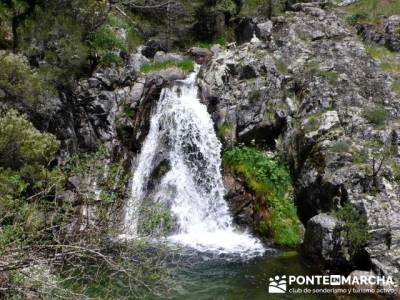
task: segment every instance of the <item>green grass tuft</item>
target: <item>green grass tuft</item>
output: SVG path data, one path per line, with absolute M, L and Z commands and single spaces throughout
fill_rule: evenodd
M 394 0 L 389 0 L 385 1 L 379 0 L 360 0 L 355 3 L 347 7 L 346 11 L 352 14 L 352 16 L 361 16 L 363 22 L 375 23 L 379 23 L 381 21 L 382 17 L 400 14 L 400 1 Z
M 398 79 L 394 81 L 392 85 L 392 88 L 395 93 L 399 96 L 400 96 L 400 79 Z
M 373 46 L 371 45 L 367 47 L 367 51 L 370 56 L 375 59 L 380 61 L 381 62 L 380 66 L 382 70 L 387 72 L 394 73 L 400 73 L 400 63 L 395 52 L 393 52 L 382 46 Z
M 384 126 L 385 125 L 388 118 L 388 115 L 384 107 L 380 106 L 377 106 L 372 108 L 368 108 L 364 110 L 364 117 L 371 123 L 375 126 L 379 128 Z
M 343 141 L 338 141 L 331 147 L 331 151 L 338 153 L 346 153 L 350 152 L 350 146 L 347 142 Z
M 260 223 L 258 227 L 259 232 L 273 237 L 275 243 L 284 246 L 297 246 L 300 242 L 300 223 L 297 215 L 297 211 L 293 201 L 293 189 L 291 177 L 286 167 L 269 158 L 261 151 L 253 148 L 245 147 L 235 147 L 226 151 L 223 156 L 223 164 L 225 168 L 243 177 L 250 188 L 262 198 L 264 202 L 259 205 L 259 211 L 266 210 L 266 216 Z
M 193 60 L 189 59 L 186 59 L 180 62 L 170 60 L 163 62 L 155 62 L 142 65 L 141 70 L 141 72 L 146 73 L 163 70 L 172 67 L 176 67 L 181 69 L 185 72 L 189 72 L 193 71 L 194 67 L 194 65 Z

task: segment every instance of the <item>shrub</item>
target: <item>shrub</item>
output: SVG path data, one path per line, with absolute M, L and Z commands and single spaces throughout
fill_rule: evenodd
M 94 45 L 96 49 L 103 50 L 123 50 L 127 51 L 128 47 L 124 40 L 120 39 L 122 38 L 117 37 L 116 33 L 110 28 L 107 26 L 102 26 L 99 31 L 95 33 L 94 40 Z
M 20 115 L 14 110 L 10 110 L 5 115 L 0 118 L 0 166 L 6 167 L 15 170 L 31 165 L 37 164 L 41 166 L 47 166 L 54 158 L 59 146 L 59 143 L 53 135 L 46 133 L 42 133 L 33 127 L 33 126 L 25 117 Z
M 123 61 L 119 54 L 120 51 L 127 52 L 132 50 L 142 42 L 140 35 L 130 27 L 126 18 L 114 15 L 110 15 L 105 22 L 94 34 L 92 41 L 94 49 L 101 57 L 101 63 L 107 65 L 114 63 L 117 65 L 122 65 Z
M 357 24 L 360 21 L 364 20 L 368 17 L 368 13 L 364 12 L 355 12 L 355 13 L 351 15 L 346 19 L 349 24 L 353 26 Z
M 47 133 L 42 133 L 35 129 L 31 123 L 13 109 L 0 117 L 0 210 L 3 216 L 0 220 L 0 252 L 10 245 L 24 245 L 42 239 L 40 243 L 50 238 L 44 229 L 51 211 L 54 212 L 54 203 L 48 201 L 48 197 L 53 194 L 55 189 L 62 190 L 64 178 L 59 168 L 48 169 L 49 162 L 54 159 L 59 146 L 54 136 Z
M 123 60 L 118 54 L 111 52 L 106 52 L 102 57 L 102 63 L 108 65 L 112 63 L 116 63 L 114 64 L 119 65 L 123 64 Z
M 300 243 L 300 223 L 297 214 L 296 208 L 293 201 L 293 190 L 292 181 L 288 171 L 285 167 L 281 165 L 269 158 L 262 152 L 256 149 L 247 147 L 235 147 L 226 151 L 223 155 L 223 167 L 242 176 L 250 188 L 264 199 L 263 207 L 267 209 L 267 215 L 260 223 L 258 229 L 261 233 L 271 235 L 274 239 L 275 243 L 284 246 L 294 246 Z M 262 207 L 257 208 L 262 210 Z
M 356 254 L 361 248 L 367 244 L 369 237 L 369 226 L 366 217 L 357 211 L 351 204 L 352 203 L 347 202 L 346 204 L 335 212 L 336 217 L 340 220 L 344 222 L 344 227 L 345 235 L 349 248 L 349 252 L 352 254 Z
M 343 141 L 339 141 L 332 145 L 331 149 L 333 152 L 340 153 L 345 153 L 349 152 L 350 148 L 350 146 L 347 142 Z
M 27 60 L 23 55 L 14 54 L 4 51 L 0 51 L 0 101 L 4 101 L 11 107 L 46 114 L 52 114 L 58 102 L 54 100 L 55 90 L 46 80 L 45 76 L 36 70 L 32 69 L 29 65 Z
M 81 177 L 88 176 L 93 176 L 96 180 L 99 189 L 101 190 L 100 197 L 104 204 L 108 205 L 114 203 L 116 200 L 121 199 L 125 196 L 125 190 L 129 175 L 126 171 L 123 164 L 123 159 L 116 159 L 115 161 L 108 163 L 107 168 L 105 168 L 106 150 L 103 144 L 99 144 L 95 152 L 79 153 L 68 158 L 63 170 L 68 177 L 76 175 Z M 97 195 L 87 193 L 86 201 L 90 203 L 94 201 Z
M 352 162 L 355 164 L 363 164 L 367 162 L 368 158 L 368 153 L 364 150 L 360 151 L 354 151 L 352 154 Z
M 25 22 L 21 28 L 21 49 L 34 65 L 38 65 L 40 70 L 47 74 L 47 80 L 57 86 L 65 86 L 72 85 L 75 79 L 83 75 L 84 66 L 88 63 L 88 59 L 90 51 L 85 39 L 85 30 L 80 23 L 77 22 L 76 17 L 68 15 L 68 10 L 63 11 L 53 1 L 47 8 L 37 8 L 35 12 L 35 17 Z
M 318 73 L 321 76 L 327 78 L 330 83 L 333 84 L 337 83 L 339 77 L 338 73 L 333 71 L 319 70 Z
M 288 74 L 288 68 L 284 61 L 280 59 L 275 61 L 276 69 L 277 67 L 278 72 L 284 75 Z
M 392 172 L 395 180 L 400 183 L 400 166 L 396 164 L 393 164 L 392 167 Z
M 380 127 L 384 126 L 388 117 L 388 115 L 384 107 L 382 106 L 377 106 L 372 108 L 368 108 L 364 110 L 364 117 L 371 123 L 378 127 Z

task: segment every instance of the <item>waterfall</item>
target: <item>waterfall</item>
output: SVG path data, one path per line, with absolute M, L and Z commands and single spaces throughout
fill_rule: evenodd
M 177 223 L 177 232 L 168 237 L 168 241 L 203 251 L 216 251 L 224 253 L 263 253 L 263 247 L 259 241 L 248 234 L 239 232 L 234 228 L 224 196 L 224 188 L 220 169 L 221 163 L 221 145 L 214 130 L 213 123 L 205 105 L 201 104 L 197 97 L 196 75 L 200 66 L 196 66 L 197 70 L 189 75 L 187 79 L 178 81 L 171 87 L 164 88 L 150 122 L 150 128 L 139 155 L 132 180 L 131 195 L 125 213 L 126 235 L 137 236 L 138 232 L 138 217 L 140 205 L 147 195 L 147 185 L 154 169 L 157 158 L 161 153 L 168 158 L 170 168 L 162 177 L 152 196 L 154 202 L 168 205 Z

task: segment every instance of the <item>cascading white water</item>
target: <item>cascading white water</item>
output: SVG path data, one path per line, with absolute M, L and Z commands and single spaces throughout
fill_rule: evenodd
M 177 233 L 167 238 L 170 241 L 202 251 L 216 251 L 226 253 L 245 253 L 251 255 L 264 252 L 262 244 L 256 239 L 245 233 L 238 232 L 234 229 L 227 205 L 224 199 L 224 188 L 220 170 L 221 160 L 221 145 L 215 133 L 212 121 L 205 105 L 201 104 L 197 97 L 196 77 L 199 66 L 195 72 L 191 73 L 186 80 L 179 81 L 171 88 L 163 89 L 155 111 L 152 115 L 149 132 L 144 142 L 132 180 L 132 193 L 126 210 L 125 221 L 127 234 L 133 236 L 137 235 L 138 229 L 138 216 L 140 204 L 145 196 L 147 183 L 154 168 L 154 159 L 158 151 L 167 151 L 170 168 L 168 172 L 164 175 L 154 196 L 154 202 L 168 204 L 177 221 L 179 228 Z

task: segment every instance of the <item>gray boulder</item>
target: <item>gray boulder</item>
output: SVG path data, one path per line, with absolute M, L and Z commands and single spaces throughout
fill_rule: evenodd
M 184 59 L 182 55 L 175 53 L 166 53 L 163 51 L 158 51 L 157 53 L 156 51 L 154 58 L 154 62 L 161 63 L 167 61 L 171 61 L 180 62 Z
M 345 260 L 342 246 L 343 242 L 341 237 L 342 225 L 338 219 L 332 216 L 325 214 L 319 214 L 310 219 L 307 223 L 303 246 L 304 251 L 307 256 L 309 256 L 315 260 L 329 266 L 337 265 L 339 260 Z

